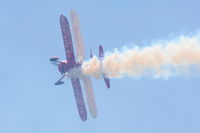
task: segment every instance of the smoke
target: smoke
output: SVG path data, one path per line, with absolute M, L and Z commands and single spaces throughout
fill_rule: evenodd
M 167 78 L 175 76 L 186 75 L 194 73 L 200 73 L 200 34 L 194 36 L 184 36 L 182 35 L 171 40 L 166 41 L 160 41 L 154 42 L 149 45 L 142 47 L 136 45 L 131 48 L 126 48 L 120 51 L 116 49 L 112 52 L 107 52 L 105 56 L 101 62 L 96 56 L 87 61 L 83 62 L 82 67 L 82 72 L 87 75 L 91 75 L 96 78 L 101 78 L 103 73 L 110 78 L 115 78 L 130 77 L 137 78 L 143 76 L 149 76 L 155 78 Z

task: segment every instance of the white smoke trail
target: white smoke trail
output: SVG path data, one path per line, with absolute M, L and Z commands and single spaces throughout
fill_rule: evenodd
M 127 49 L 120 52 L 116 48 L 114 52 L 108 52 L 102 61 L 98 60 L 96 56 L 91 59 L 87 61 L 83 62 L 82 69 L 83 73 L 87 75 L 91 75 L 97 78 L 100 78 L 102 74 L 106 74 L 108 77 L 112 78 L 129 77 L 150 76 L 156 78 L 162 77 L 167 78 L 173 76 L 182 75 L 198 71 L 200 73 L 200 35 L 190 37 L 188 36 L 180 36 L 175 39 L 169 41 L 165 41 L 154 43 L 150 46 L 140 47 L 136 46 L 131 49 Z

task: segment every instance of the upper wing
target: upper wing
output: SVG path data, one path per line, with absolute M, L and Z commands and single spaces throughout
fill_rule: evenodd
M 80 28 L 80 24 L 78 16 L 76 12 L 77 11 L 72 10 L 71 13 L 72 26 L 75 42 L 75 43 L 77 50 L 77 59 L 79 63 L 82 63 L 84 59 L 85 55 L 85 53 L 83 41 Z
M 80 24 L 78 16 L 76 12 L 77 11 L 72 10 L 71 13 L 72 26 L 74 35 L 76 48 L 77 52 L 77 58 L 79 63 L 82 63 L 84 61 L 85 53 L 83 41 L 80 28 Z M 87 98 L 89 108 L 91 115 L 95 118 L 97 117 L 97 113 L 96 104 L 95 100 L 94 95 L 92 84 L 90 77 L 88 76 L 83 75 L 83 80 L 85 91 Z
M 71 80 L 72 84 L 75 97 L 78 110 L 80 116 L 83 121 L 87 120 L 87 114 L 84 101 L 81 88 L 79 79 L 77 77 L 76 79 L 72 78 Z
M 74 65 L 75 64 L 75 60 L 73 48 L 71 34 L 68 21 L 66 17 L 62 15 L 60 17 L 60 22 L 62 33 L 63 39 L 65 50 L 67 60 L 69 63 Z
M 91 80 L 89 76 L 84 75 L 83 77 L 83 81 L 86 94 L 89 108 L 91 114 L 93 118 L 96 118 L 97 117 L 97 113 L 96 102 L 95 101 L 93 89 Z

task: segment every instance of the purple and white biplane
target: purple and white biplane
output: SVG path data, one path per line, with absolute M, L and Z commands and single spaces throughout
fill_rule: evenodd
M 66 57 L 66 60 L 59 60 L 59 57 L 54 57 L 50 58 L 50 61 L 58 66 L 58 69 L 62 76 L 55 84 L 56 85 L 60 85 L 64 83 L 62 80 L 66 77 L 71 79 L 71 81 L 73 88 L 74 93 L 77 106 L 80 117 L 83 121 L 87 120 L 87 113 L 81 87 L 80 80 L 82 80 L 84 85 L 85 92 L 87 99 L 88 106 L 91 114 L 93 118 L 97 118 L 97 111 L 95 99 L 92 84 L 90 77 L 91 76 L 85 75 L 83 74 L 81 70 L 81 66 L 83 62 L 85 57 L 85 53 L 83 41 L 80 30 L 80 24 L 79 19 L 76 12 L 73 9 L 71 12 L 71 16 L 73 33 L 75 41 L 77 56 L 77 61 L 76 61 L 73 48 L 72 37 L 70 30 L 70 27 L 67 18 L 63 15 L 60 16 L 60 22 L 63 39 Z M 103 48 L 100 44 L 99 49 L 99 57 L 101 61 L 104 57 L 104 53 Z M 105 81 L 107 88 L 110 88 L 110 80 L 104 75 L 102 75 Z M 92 59 L 92 52 L 90 49 L 90 56 Z

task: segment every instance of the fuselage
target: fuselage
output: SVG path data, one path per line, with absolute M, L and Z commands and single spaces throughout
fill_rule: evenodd
M 62 60 L 64 61 L 60 61 L 58 65 L 58 69 L 61 74 L 66 74 L 67 73 L 69 77 L 73 76 L 75 73 L 79 75 L 80 77 L 81 73 L 82 73 L 80 68 L 81 64 L 75 63 L 77 64 L 71 64 L 66 61 L 68 60 Z
M 67 72 L 68 72 L 71 67 L 69 63 L 65 60 L 61 61 L 60 61 L 58 65 L 58 69 L 61 74 L 63 74 Z

